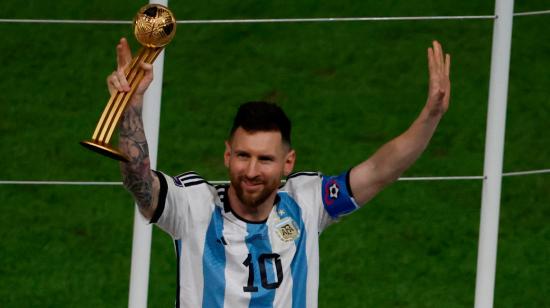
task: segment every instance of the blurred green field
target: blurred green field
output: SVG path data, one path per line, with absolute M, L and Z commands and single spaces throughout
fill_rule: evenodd
M 492 33 L 492 20 L 367 22 L 284 24 L 181 25 L 166 52 L 158 162 L 158 168 L 173 175 L 191 169 L 214 181 L 227 178 L 222 162 L 223 146 L 236 107 L 244 101 L 263 99 L 279 102 L 294 122 L 293 142 L 298 154 L 297 170 L 320 170 L 327 174 L 340 172 L 368 157 L 381 145 L 407 128 L 423 106 L 427 88 L 426 48 L 437 38 L 452 56 L 452 104 L 426 152 L 404 176 L 482 175 Z M 481 181 L 452 181 L 444 182 L 396 182 L 360 211 L 328 229 L 321 237 L 320 307 L 472 307 L 474 299 Z M 117 163 L 94 154 L 77 145 L 80 140 L 90 137 L 108 98 L 104 79 L 115 67 L 114 47 L 120 36 L 131 36 L 129 25 L 0 24 L 2 72 L 0 83 L 0 157 L 0 180 L 59 180 L 120 181 Z M 0 185 L 0 307 L 122 307 L 127 305 L 133 218 L 132 198 L 122 187 L 42 186 Z M 550 307 L 550 262 L 550 175 L 504 178 L 503 183 L 495 297 L 495 307 Z M 547 27 L 550 15 L 515 17 L 514 24 L 504 168 L 505 172 L 549 168 L 550 140 L 544 134 L 550 122 L 550 42 Z M 178 19 L 455 15 L 492 15 L 493 1 L 308 1 L 240 1 L 169 2 Z M 27 1 L 3 0 L 0 18 L 116 19 L 130 20 L 144 1 Z M 175 255 L 170 237 L 155 228 L 153 241 L 149 307 L 171 307 L 174 302 L 176 279 Z M 517 12 L 550 9 L 548 0 L 515 1 Z

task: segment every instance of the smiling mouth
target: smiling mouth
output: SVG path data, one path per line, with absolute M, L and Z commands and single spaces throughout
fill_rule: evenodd
M 245 188 L 257 188 L 264 184 L 262 183 L 264 182 L 257 182 L 253 181 L 241 180 L 242 183 Z

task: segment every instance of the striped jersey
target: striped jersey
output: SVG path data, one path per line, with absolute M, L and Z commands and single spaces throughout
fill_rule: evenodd
M 171 235 L 175 243 L 178 266 L 178 283 L 176 307 L 231 307 L 317 307 L 319 272 L 319 234 L 330 224 L 340 217 L 357 209 L 349 185 L 349 171 L 337 176 L 325 176 L 317 172 L 301 172 L 290 175 L 277 193 L 276 201 L 266 222 L 249 222 L 232 211 L 227 195 L 228 185 L 211 185 L 195 172 L 189 172 L 173 177 L 157 172 L 161 186 L 158 206 L 151 221 Z

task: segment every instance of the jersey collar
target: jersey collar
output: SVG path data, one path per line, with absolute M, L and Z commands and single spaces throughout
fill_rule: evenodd
M 229 185 L 225 185 L 223 193 L 223 204 L 224 212 L 227 213 L 232 213 L 237 219 L 246 223 L 255 224 L 265 224 L 267 221 L 269 217 L 264 220 L 260 221 L 251 221 L 244 218 L 237 214 L 232 208 L 230 204 L 228 193 L 229 187 Z M 280 201 L 280 197 L 278 193 L 277 192 L 273 207 L 276 208 L 277 205 Z

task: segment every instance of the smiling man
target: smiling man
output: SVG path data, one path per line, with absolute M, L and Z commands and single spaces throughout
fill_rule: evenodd
M 224 162 L 230 176 L 230 185 L 212 185 L 195 172 L 189 172 L 173 177 L 150 169 L 148 150 L 141 117 L 143 94 L 153 78 L 151 65 L 141 64 L 146 73 L 123 116 L 119 137 L 120 148 L 131 160 L 120 165 L 125 186 L 133 195 L 143 215 L 171 235 L 175 241 L 178 264 L 178 290 L 175 307 L 317 307 L 319 260 L 318 237 L 323 230 L 342 216 L 352 212 L 370 200 L 383 188 L 397 179 L 423 152 L 443 115 L 448 109 L 450 93 L 450 56 L 444 54 L 439 43 L 434 40 L 432 48 L 428 48 L 429 78 L 428 99 L 419 116 L 404 133 L 382 146 L 375 154 L 351 169 L 335 176 L 326 176 L 318 172 L 291 173 L 297 156 L 291 145 L 291 123 L 283 111 L 276 105 L 264 102 L 251 102 L 241 105 L 235 117 L 229 137 L 225 144 Z M 122 39 L 117 47 L 118 67 L 107 79 L 109 91 L 129 91 L 129 86 L 123 72 L 131 60 L 131 53 L 126 40 Z M 281 187 L 281 180 L 285 176 L 287 182 Z
M 267 217 L 273 206 L 277 190 L 281 183 L 282 177 L 289 175 L 293 168 L 296 155 L 290 144 L 290 134 L 291 126 L 290 122 L 282 110 L 275 105 L 262 102 L 251 102 L 242 105 L 236 115 L 229 139 L 226 143 L 224 158 L 225 165 L 228 169 L 231 182 L 228 192 L 229 201 L 234 211 L 249 221 L 262 221 Z

